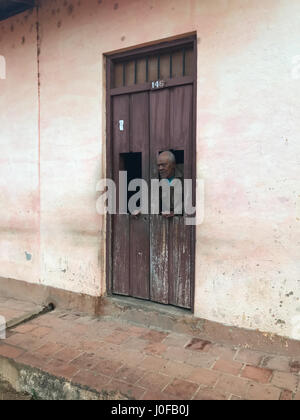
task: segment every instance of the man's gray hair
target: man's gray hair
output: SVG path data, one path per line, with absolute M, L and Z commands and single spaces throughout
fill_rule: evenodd
M 172 163 L 176 164 L 176 159 L 174 154 L 170 151 L 162 151 L 164 152 L 160 153 L 160 155 L 164 155 L 167 156 L 171 164 Z

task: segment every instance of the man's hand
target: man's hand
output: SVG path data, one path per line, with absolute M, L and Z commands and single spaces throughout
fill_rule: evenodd
M 132 212 L 131 215 L 132 216 L 136 219 L 139 219 L 137 218 L 141 215 L 141 211 L 140 210 L 136 210 Z
M 174 212 L 168 212 L 170 213 L 166 212 L 163 212 L 162 215 L 164 218 L 170 218 L 174 217 Z

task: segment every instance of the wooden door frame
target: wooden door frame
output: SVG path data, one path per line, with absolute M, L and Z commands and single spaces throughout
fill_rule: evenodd
M 192 179 L 196 181 L 196 132 L 197 110 L 197 35 L 187 36 L 170 41 L 164 41 L 144 47 L 136 48 L 122 52 L 105 54 L 106 64 L 106 179 L 112 179 L 113 174 L 112 157 L 113 159 L 112 128 L 112 120 L 111 116 L 113 96 L 118 95 L 150 90 L 150 82 L 138 89 L 134 86 L 125 88 L 111 88 L 114 77 L 114 61 L 119 60 L 127 60 L 148 54 L 154 54 L 158 51 L 175 49 L 181 46 L 192 45 L 194 54 L 193 71 L 192 80 L 187 82 L 193 85 L 193 127 L 192 150 L 194 158 L 192 168 Z M 112 224 L 112 215 L 106 214 L 106 288 L 108 296 L 112 296 L 112 244 L 113 237 Z M 191 312 L 194 313 L 195 285 L 195 281 L 196 249 L 195 245 L 196 241 L 196 227 L 194 226 L 192 230 L 191 239 L 192 243 L 191 248 L 192 255 L 191 256 L 192 263 L 191 272 Z M 194 184 L 193 191 L 193 201 L 195 204 L 196 198 L 196 187 Z M 175 84 L 170 81 L 167 87 Z M 184 85 L 183 79 L 179 84 Z

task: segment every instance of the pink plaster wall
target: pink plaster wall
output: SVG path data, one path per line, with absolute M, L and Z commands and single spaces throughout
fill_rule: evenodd
M 6 66 L 6 80 L 0 79 L 0 276 L 33 282 L 39 282 L 40 277 L 39 254 L 40 250 L 39 245 L 39 168 L 38 109 L 37 80 L 36 11 L 9 19 L 0 23 L 0 54 L 5 58 Z
M 12 33 L 9 27 L 16 17 L 0 24 L 0 53 L 17 62 L 7 81 L 0 81 L 1 145 L 3 141 L 9 155 L 0 158 L 1 176 L 1 202 L 9 204 L 9 222 L 7 209 L 1 205 L 3 227 L 1 231 L 1 276 L 19 277 L 24 267 L 30 267 L 25 280 L 97 296 L 105 291 L 105 223 L 95 210 L 97 180 L 105 174 L 105 94 L 103 54 L 196 31 L 198 40 L 198 70 L 197 167 L 198 177 L 205 180 L 205 221 L 197 228 L 195 312 L 198 316 L 228 324 L 271 332 L 298 338 L 295 325 L 300 316 L 299 287 L 300 278 L 299 191 L 300 122 L 299 107 L 300 80 L 291 78 L 293 57 L 299 54 L 300 3 L 296 0 L 147 0 L 44 0 L 39 11 L 40 131 L 40 238 L 37 230 L 39 219 L 39 195 L 37 81 L 36 44 L 33 33 L 31 43 L 19 44 L 25 30 L 29 33 L 32 16 Z M 15 194 L 11 193 L 11 170 L 7 162 L 19 156 L 20 162 L 15 172 L 22 182 L 15 187 Z M 30 243 L 40 255 L 40 267 L 36 262 L 20 261 Z M 16 211 L 12 200 L 30 211 L 30 216 Z M 31 225 L 30 242 L 26 242 L 29 234 L 20 230 L 20 223 Z M 28 154 L 30 171 L 24 176 L 24 153 Z M 19 146 L 23 132 L 27 135 L 28 150 Z M 18 107 L 20 116 L 14 131 L 11 125 Z M 20 80 L 26 80 L 19 95 Z M 18 227 L 15 236 L 11 233 L 13 226 Z M 12 106 L 6 114 L 8 100 Z

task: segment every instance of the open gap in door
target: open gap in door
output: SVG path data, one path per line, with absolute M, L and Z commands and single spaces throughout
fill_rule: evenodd
M 128 191 L 128 187 L 131 181 L 135 179 L 142 179 L 142 153 L 120 153 L 120 164 L 119 166 L 121 171 L 126 171 L 127 173 L 127 212 L 129 212 L 128 205 L 130 198 L 139 191 L 139 186 L 136 191 Z M 140 205 L 139 200 L 136 205 Z

